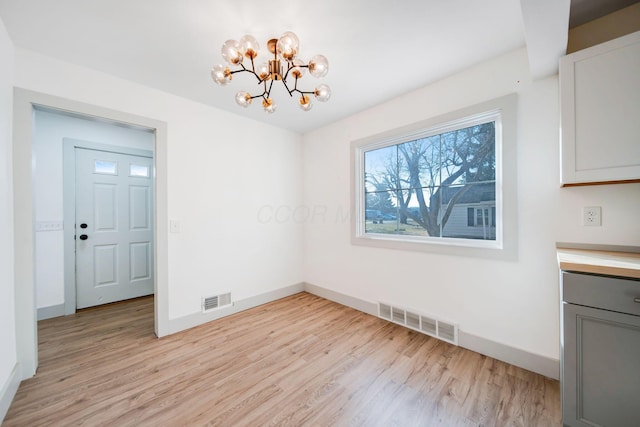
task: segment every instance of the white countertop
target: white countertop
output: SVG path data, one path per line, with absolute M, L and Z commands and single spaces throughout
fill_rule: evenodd
M 557 248 L 557 256 L 560 270 L 608 275 L 635 278 L 640 278 L 640 253 L 577 249 L 571 249 Z

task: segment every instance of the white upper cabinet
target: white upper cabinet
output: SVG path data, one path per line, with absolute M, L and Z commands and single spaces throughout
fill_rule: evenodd
M 560 59 L 561 133 L 561 182 L 562 186 L 635 181 L 640 181 L 640 31 L 620 38 L 573 53 Z

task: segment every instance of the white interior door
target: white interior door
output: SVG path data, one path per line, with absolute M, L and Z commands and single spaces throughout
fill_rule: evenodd
M 76 305 L 78 309 L 147 295 L 154 293 L 153 237 L 153 162 L 151 157 L 147 157 L 80 148 L 76 148 L 76 231 Z

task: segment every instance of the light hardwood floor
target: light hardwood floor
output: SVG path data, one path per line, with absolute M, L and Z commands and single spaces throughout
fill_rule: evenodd
M 262 426 L 280 425 L 303 426 L 559 426 L 561 416 L 558 382 L 407 329 L 307 293 L 301 293 L 158 340 L 153 333 L 153 298 L 145 298 L 83 311 L 73 315 L 39 322 L 39 368 L 36 376 L 22 383 L 3 423 L 4 427 L 17 426 Z

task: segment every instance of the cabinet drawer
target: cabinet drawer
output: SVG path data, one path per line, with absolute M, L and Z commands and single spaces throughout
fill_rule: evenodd
M 640 280 L 627 279 L 567 272 L 562 272 L 562 298 L 564 302 L 605 309 L 640 316 Z

